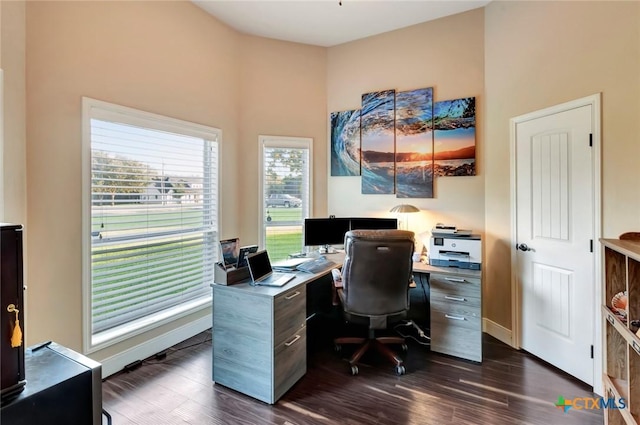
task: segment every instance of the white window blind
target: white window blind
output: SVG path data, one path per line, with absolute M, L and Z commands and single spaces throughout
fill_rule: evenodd
M 272 261 L 287 258 L 289 254 L 303 250 L 303 226 L 304 218 L 309 216 L 310 206 L 311 166 L 311 139 L 287 137 L 260 136 L 261 148 L 262 194 L 263 199 L 262 230 L 263 244 L 266 248 Z
M 123 326 L 130 326 L 132 322 L 149 323 L 151 317 L 194 300 L 210 297 L 210 285 L 213 281 L 213 265 L 218 259 L 218 132 L 203 130 L 202 126 L 122 108 L 118 113 L 94 107 L 90 109 L 90 153 L 91 159 L 90 206 L 90 315 L 92 336 Z

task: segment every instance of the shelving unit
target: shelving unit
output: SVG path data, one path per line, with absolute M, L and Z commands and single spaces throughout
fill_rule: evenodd
M 624 399 L 627 407 L 623 409 L 606 409 L 605 414 L 605 423 L 611 425 L 640 424 L 640 338 L 634 333 L 638 330 L 630 324 L 632 320 L 640 320 L 640 241 L 632 241 L 613 239 L 601 239 L 604 249 L 604 290 L 602 312 L 605 329 L 603 379 L 606 398 Z M 628 297 L 626 320 L 613 312 L 611 308 L 611 300 L 618 292 L 627 291 Z

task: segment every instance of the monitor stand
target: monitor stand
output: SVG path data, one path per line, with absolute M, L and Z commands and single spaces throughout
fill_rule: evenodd
M 318 250 L 320 254 L 332 254 L 337 252 L 335 248 L 333 246 L 329 245 L 320 246 Z

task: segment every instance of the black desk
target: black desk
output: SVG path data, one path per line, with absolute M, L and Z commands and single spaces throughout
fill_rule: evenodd
M 25 349 L 25 374 L 27 382 L 22 392 L 13 399 L 2 405 L 0 412 L 0 423 L 15 425 L 38 425 L 42 424 L 53 425 L 98 425 L 102 423 L 101 364 L 55 343 L 51 344 L 34 352 L 32 347 Z

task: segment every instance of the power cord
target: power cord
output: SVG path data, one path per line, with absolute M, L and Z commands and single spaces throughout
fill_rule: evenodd
M 414 322 L 414 321 L 410 320 L 405 323 L 402 323 L 395 326 L 394 329 L 398 334 L 404 338 L 410 338 L 423 345 L 430 345 L 430 337 L 426 335 L 424 331 Z M 399 328 L 403 327 L 412 327 L 417 331 L 418 337 L 408 334 L 403 333 Z
M 170 347 L 148 358 L 134 362 L 129 365 L 125 366 L 124 371 L 129 372 L 143 365 L 148 365 L 155 364 L 164 363 L 167 358 L 169 354 L 173 354 L 181 351 L 187 349 L 195 347 L 200 346 L 208 342 L 212 341 L 211 331 L 205 331 L 203 334 L 203 338 L 199 341 L 191 344 L 180 346 L 176 346 Z

